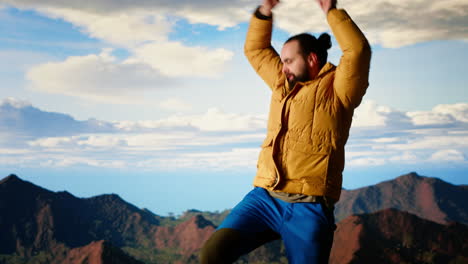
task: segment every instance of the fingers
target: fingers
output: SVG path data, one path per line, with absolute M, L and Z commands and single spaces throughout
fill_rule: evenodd
M 262 14 L 267 16 L 271 16 L 272 12 L 270 11 L 281 1 L 277 0 L 263 0 L 262 6 L 261 6 L 259 10 Z
M 327 14 L 329 10 L 336 7 L 337 0 L 316 0 L 316 1 L 325 14 Z

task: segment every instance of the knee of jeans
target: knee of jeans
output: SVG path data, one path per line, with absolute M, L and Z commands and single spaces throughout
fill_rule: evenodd
M 215 246 L 210 243 L 206 242 L 202 248 L 199 255 L 199 259 L 201 264 L 205 264 L 220 263 L 221 256 L 221 252 L 217 251 Z
M 219 263 L 220 260 L 222 256 L 220 250 L 217 249 L 217 245 L 215 240 L 214 235 L 212 235 L 209 240 L 207 240 L 201 249 L 199 256 L 200 263 L 203 264 Z
M 236 242 L 240 241 L 239 233 L 231 229 L 219 229 L 206 241 L 201 250 L 199 255 L 199 259 L 201 264 L 216 264 L 231 263 L 236 260 L 236 255 L 234 254 L 236 247 Z
M 204 264 L 217 263 L 218 256 L 217 258 L 216 254 L 216 251 L 211 247 L 207 246 L 207 244 L 205 244 L 202 248 L 199 255 L 199 259 L 201 264 Z

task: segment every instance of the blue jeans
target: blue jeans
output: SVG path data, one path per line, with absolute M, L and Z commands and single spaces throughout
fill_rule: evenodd
M 266 232 L 273 232 L 279 234 L 285 245 L 288 260 L 290 264 L 324 263 L 328 263 L 329 256 L 333 240 L 333 234 L 336 227 L 334 221 L 333 209 L 329 209 L 320 203 L 289 203 L 276 198 L 271 197 L 265 189 L 256 186 L 252 191 L 248 193 L 242 201 L 235 207 L 218 228 L 218 230 L 227 228 L 239 231 L 246 237 L 250 237 L 255 238 L 257 234 L 263 234 Z

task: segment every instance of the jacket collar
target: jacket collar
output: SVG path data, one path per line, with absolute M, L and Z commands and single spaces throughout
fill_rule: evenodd
M 321 78 L 322 76 L 327 74 L 329 71 L 334 69 L 335 67 L 332 63 L 328 62 L 321 68 L 321 69 L 318 74 L 316 78 L 315 79 Z

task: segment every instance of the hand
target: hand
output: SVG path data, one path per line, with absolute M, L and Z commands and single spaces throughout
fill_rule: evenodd
M 261 14 L 265 15 L 266 16 L 270 16 L 272 15 L 272 11 L 271 10 L 281 1 L 279 0 L 263 0 L 263 3 L 259 10 Z
M 326 16 L 329 10 L 336 8 L 337 0 L 316 0 L 319 5 L 324 12 Z

